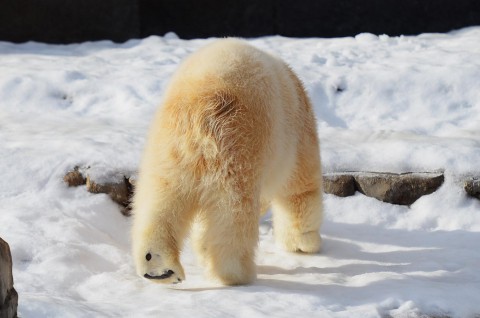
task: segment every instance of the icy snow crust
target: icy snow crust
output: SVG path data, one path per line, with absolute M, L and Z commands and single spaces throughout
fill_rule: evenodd
M 360 317 L 415 317 L 432 316 L 471 317 L 480 314 L 480 202 L 464 195 L 461 181 L 466 175 L 480 175 L 480 28 L 470 28 L 447 34 L 427 34 L 414 37 L 392 37 L 361 34 L 353 38 L 329 39 L 297 39 L 274 37 L 251 39 L 252 44 L 282 56 L 301 77 L 313 101 L 321 137 L 324 172 L 355 171 L 445 171 L 446 181 L 436 193 L 421 198 L 410 207 L 389 205 L 359 194 L 345 199 L 325 194 L 324 250 L 318 255 L 289 254 L 276 247 L 273 240 L 270 214 L 262 220 L 257 260 L 258 280 L 254 285 L 243 287 L 221 287 L 203 277 L 189 245 L 185 246 L 182 258 L 188 281 L 174 287 L 156 285 L 135 276 L 130 253 L 130 219 L 124 217 L 106 195 L 91 195 L 82 187 L 69 189 L 61 182 L 65 172 L 77 165 L 94 167 L 98 177 L 136 170 L 149 123 L 171 75 L 184 57 L 212 40 L 181 40 L 172 35 L 122 43 L 100 42 L 61 46 L 33 43 L 19 44 L 0 42 L 0 236 L 10 243 L 14 264 L 15 286 L 19 293 L 19 312 L 21 317 Z

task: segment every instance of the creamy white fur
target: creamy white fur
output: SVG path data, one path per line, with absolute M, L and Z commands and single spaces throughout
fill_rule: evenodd
M 272 202 L 274 210 L 274 231 L 277 242 L 287 250 L 311 253 L 318 252 L 322 244 L 319 232 L 322 220 L 322 193 L 319 145 L 312 108 L 302 85 L 296 76 L 284 62 L 237 39 L 223 39 L 207 46 L 187 58 L 172 79 L 162 105 L 155 117 L 149 133 L 136 187 L 133 205 L 134 222 L 132 232 L 134 257 L 138 274 L 156 277 L 155 282 L 174 283 L 186 278 L 179 260 L 180 251 L 184 240 L 193 224 L 192 240 L 198 255 L 210 275 L 228 285 L 252 283 L 256 275 L 254 260 L 257 241 L 259 216 Z

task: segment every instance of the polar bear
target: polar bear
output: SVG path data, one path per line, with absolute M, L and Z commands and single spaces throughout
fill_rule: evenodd
M 321 245 L 320 227 L 322 222 L 322 184 L 318 136 L 312 107 L 301 82 L 294 73 L 283 61 L 252 46 L 240 39 L 229 38 L 215 41 L 193 54 L 183 62 L 172 79 L 149 132 L 133 198 L 133 221 L 132 232 L 133 254 L 137 272 L 140 276 L 162 283 L 177 283 L 185 279 L 184 270 L 179 260 L 181 247 L 191 228 L 192 240 L 196 253 L 211 276 L 226 285 L 249 284 L 256 278 L 255 253 L 259 235 L 259 218 L 272 203 L 274 235 L 278 244 L 288 251 L 310 253 L 319 252 Z

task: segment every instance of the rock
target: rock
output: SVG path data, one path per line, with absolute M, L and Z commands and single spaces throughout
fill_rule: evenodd
M 12 264 L 12 260 L 9 245 L 4 240 L 0 238 L 0 318 L 8 318 L 17 317 L 18 295 L 16 291 L 13 286 Z
M 135 184 L 136 182 L 136 176 L 130 176 L 129 178 L 125 178 L 126 184 L 127 184 L 128 196 L 128 200 L 129 204 L 122 209 L 121 212 L 123 215 L 128 217 L 131 216 L 131 212 L 132 208 L 130 204 L 132 196 L 133 196 Z
M 127 217 L 130 217 L 132 215 L 131 210 L 132 212 L 132 208 L 131 205 L 129 205 L 124 207 L 123 207 L 120 212 L 123 213 L 121 214 Z
M 468 195 L 474 197 L 478 199 L 480 199 L 480 179 L 476 178 L 473 178 L 464 182 L 464 188 Z
M 75 167 L 73 171 L 69 171 L 64 177 L 63 179 L 66 184 L 70 187 L 74 187 L 87 184 L 86 183 L 86 179 L 79 170 L 79 168 Z
M 104 193 L 109 195 L 113 201 L 125 207 L 129 205 L 130 196 L 131 196 L 130 186 L 126 178 L 124 177 L 117 181 L 111 181 L 103 183 L 100 181 L 98 182 L 89 175 L 87 175 L 86 182 L 87 190 L 92 193 Z
M 384 202 L 402 205 L 410 205 L 422 196 L 430 194 L 437 190 L 444 183 L 444 177 L 442 173 L 403 173 L 399 174 L 391 173 L 361 172 L 350 172 L 346 173 L 328 173 L 323 176 L 324 192 L 342 197 L 353 196 L 356 191 Z M 121 213 L 126 216 L 131 216 L 130 200 L 133 194 L 137 176 L 135 172 L 123 173 L 106 169 L 97 169 L 89 168 L 85 171 L 87 190 L 92 193 L 106 193 L 117 203 L 123 207 Z M 63 178 L 70 186 L 82 184 L 83 172 L 77 167 Z M 474 179 L 465 183 L 465 190 L 471 195 L 480 199 L 480 180 Z
M 132 176 L 127 177 L 122 173 L 108 169 L 92 168 L 90 166 L 83 168 L 77 166 L 73 170 L 68 172 L 64 177 L 64 181 L 68 186 L 72 187 L 86 184 L 87 191 L 97 194 L 102 193 L 109 195 L 111 199 L 122 206 L 121 213 L 126 216 L 131 216 L 130 199 L 133 194 L 134 183 L 137 177 L 132 172 Z
M 135 186 L 137 178 L 136 176 L 130 176 L 128 179 L 128 181 L 132 188 L 132 190 Z
M 351 175 L 327 174 L 323 176 L 324 193 L 333 194 L 337 196 L 344 197 L 351 196 L 355 194 L 356 190 L 354 177 Z
M 405 205 L 410 205 L 423 195 L 431 194 L 435 191 L 443 184 L 444 180 L 443 174 L 422 173 L 406 173 L 402 174 L 382 173 L 361 173 L 355 176 L 356 188 L 362 193 L 368 196 L 373 197 L 381 201 L 394 204 Z

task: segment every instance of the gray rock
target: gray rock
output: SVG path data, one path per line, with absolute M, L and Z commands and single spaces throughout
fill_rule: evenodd
M 327 174 L 323 176 L 323 180 L 324 192 L 329 194 L 333 194 L 337 196 L 344 197 L 351 196 L 355 194 L 356 190 L 355 183 L 355 179 L 352 175 L 334 174 Z
M 123 178 L 117 181 L 107 182 L 104 183 L 98 182 L 89 175 L 87 175 L 86 182 L 86 186 L 88 191 L 92 193 L 104 193 L 109 195 L 112 200 L 124 207 L 128 207 L 131 194 L 130 185 L 126 178 Z
M 86 179 L 81 172 L 80 172 L 78 167 L 75 167 L 73 171 L 69 171 L 64 177 L 63 179 L 66 184 L 70 187 L 74 187 L 87 184 L 86 183 Z
M 357 190 L 365 195 L 372 197 L 384 202 L 402 205 L 410 205 L 422 196 L 430 194 L 437 190 L 444 183 L 444 177 L 442 173 L 403 173 L 399 174 L 389 173 L 363 172 L 351 172 L 347 173 L 332 173 L 323 175 L 324 192 L 342 197 L 353 196 Z M 127 216 L 131 215 L 130 201 L 133 194 L 137 176 L 134 172 L 127 174 L 120 173 L 117 171 L 105 171 L 108 169 L 90 169 L 85 173 L 87 174 L 86 183 L 88 191 L 92 193 L 103 193 L 107 194 L 117 203 L 123 206 L 122 213 Z M 465 185 L 465 189 L 473 196 L 480 197 L 479 180 L 474 180 Z M 76 169 L 69 173 L 80 182 L 81 171 Z
M 423 195 L 427 195 L 433 193 L 443 184 L 444 180 L 443 174 L 424 173 L 405 173 L 401 174 L 383 173 L 361 173 L 354 176 L 358 191 L 368 196 L 373 197 L 381 201 L 394 204 L 405 205 L 410 205 Z
M 9 245 L 4 240 L 0 238 L 0 318 L 8 318 L 17 317 L 18 295 L 16 291 L 13 286 L 12 264 L 12 260 Z
M 132 176 L 128 177 L 117 171 L 112 170 L 107 167 L 101 168 L 93 168 L 89 166 L 82 168 L 76 166 L 73 170 L 68 172 L 63 179 L 66 184 L 71 187 L 83 185 L 86 185 L 87 191 L 96 194 L 101 193 L 109 195 L 111 199 L 122 206 L 121 213 L 127 216 L 131 216 L 130 199 L 133 194 L 133 190 L 136 177 L 132 172 Z
M 478 199 L 480 199 L 480 179 L 478 178 L 473 178 L 464 182 L 464 188 L 468 195 L 474 197 Z
M 134 188 L 137 181 L 137 177 L 135 174 L 134 176 L 130 176 L 128 179 L 128 181 L 130 184 L 132 188 Z

